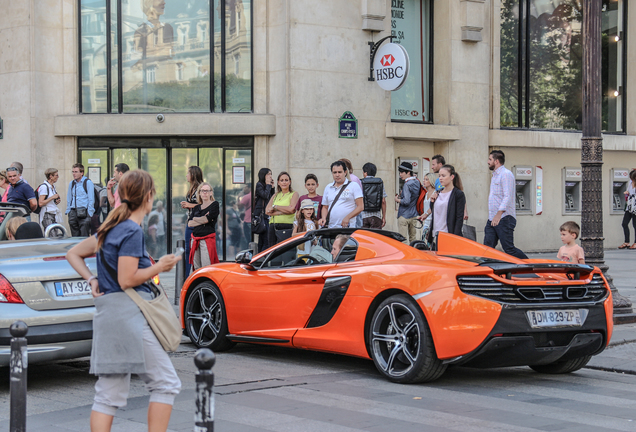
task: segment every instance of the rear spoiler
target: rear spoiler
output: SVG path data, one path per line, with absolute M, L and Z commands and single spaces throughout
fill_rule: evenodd
M 479 264 L 479 266 L 484 266 L 492 268 L 495 274 L 502 275 L 507 279 L 511 279 L 513 273 L 541 273 L 562 272 L 574 279 L 580 279 L 581 274 L 588 274 L 594 271 L 594 267 L 589 265 L 581 264 L 557 263 L 529 264 L 517 264 L 505 262 L 487 261 Z

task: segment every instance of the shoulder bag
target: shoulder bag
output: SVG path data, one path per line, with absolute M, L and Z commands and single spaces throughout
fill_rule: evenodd
M 179 346 L 181 341 L 182 331 L 180 323 L 169 300 L 168 299 L 162 287 L 157 285 L 152 280 L 148 282 L 156 298 L 149 301 L 144 300 L 133 288 L 123 290 L 137 305 L 146 319 L 153 332 L 165 351 L 174 352 Z M 113 280 L 117 282 L 117 273 L 105 260 L 103 253 L 100 253 L 100 259 L 102 264 L 106 269 Z
M 325 224 L 322 228 L 327 228 L 329 227 L 329 223 L 331 212 L 341 195 L 351 182 L 351 181 L 342 186 L 341 189 L 336 196 L 329 208 L 328 213 L 325 220 Z

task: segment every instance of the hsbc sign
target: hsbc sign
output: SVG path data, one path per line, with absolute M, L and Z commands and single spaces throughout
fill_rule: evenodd
M 375 58 L 373 63 L 374 73 L 374 77 L 380 87 L 387 91 L 394 91 L 400 89 L 404 83 L 408 75 L 409 69 L 409 59 L 408 54 L 405 49 L 401 45 L 394 43 L 390 43 L 381 47 L 375 54 Z

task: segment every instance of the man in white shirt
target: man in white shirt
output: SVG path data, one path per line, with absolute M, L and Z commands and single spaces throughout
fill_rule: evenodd
M 334 181 L 326 186 L 322 200 L 322 212 L 319 224 L 323 227 L 328 221 L 327 228 L 341 227 L 346 228 L 351 226 L 355 228 L 355 217 L 364 210 L 363 198 L 363 194 L 360 186 L 353 182 L 347 182 L 346 179 L 347 168 L 345 163 L 341 161 L 337 161 L 331 164 L 331 170 Z
M 59 178 L 59 173 L 57 169 L 53 168 L 50 168 L 45 171 L 45 174 L 47 181 L 41 184 L 38 189 L 38 197 L 39 205 L 41 208 L 39 222 L 44 232 L 48 226 L 54 223 L 62 223 L 62 219 L 61 212 L 57 206 L 61 201 L 59 194 L 58 194 L 54 185 Z

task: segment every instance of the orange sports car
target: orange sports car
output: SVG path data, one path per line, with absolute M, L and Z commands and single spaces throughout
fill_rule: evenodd
M 602 273 L 596 267 L 545 260 L 521 260 L 469 240 L 446 233 L 439 234 L 435 253 L 402 243 L 403 236 L 386 231 L 355 229 L 322 229 L 289 239 L 253 257 L 250 251 L 239 252 L 235 263 L 221 263 L 196 270 L 186 281 L 181 292 L 181 317 L 184 330 L 196 346 L 220 351 L 229 349 L 237 342 L 267 344 L 330 352 L 372 359 L 380 373 L 392 381 L 403 383 L 432 381 L 441 376 L 448 366 L 495 367 L 527 365 L 536 371 L 546 373 L 568 373 L 579 369 L 607 346 L 613 329 L 611 292 Z

